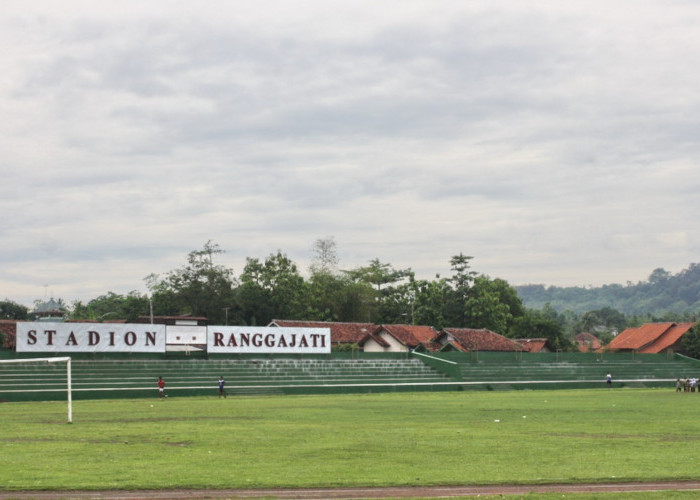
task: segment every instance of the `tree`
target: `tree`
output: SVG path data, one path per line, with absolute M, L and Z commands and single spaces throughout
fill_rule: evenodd
M 345 291 L 348 284 L 346 279 L 340 276 L 328 273 L 313 273 L 310 277 L 308 283 L 308 292 L 307 315 L 306 319 L 321 321 L 339 321 L 343 314 Z
M 322 239 L 317 239 L 313 247 L 314 255 L 310 269 L 311 275 L 318 274 L 332 275 L 336 273 L 339 261 L 337 255 L 337 245 L 332 236 Z
M 71 318 L 75 320 L 90 320 L 100 322 L 107 322 L 120 319 L 132 322 L 140 316 L 148 314 L 149 310 L 149 301 L 147 296 L 142 295 L 135 291 L 131 291 L 127 296 L 110 292 L 91 300 L 86 305 L 79 301 L 75 302 L 71 314 Z
M 404 278 L 413 274 L 410 269 L 400 270 L 396 270 L 388 263 L 382 263 L 376 258 L 369 262 L 368 266 L 361 267 L 345 272 L 352 280 L 368 283 L 376 287 L 377 292 L 381 292 L 383 286 L 396 283 Z
M 700 326 L 696 325 L 683 335 L 682 340 L 682 353 L 693 358 L 700 359 Z
M 513 338 L 546 338 L 555 349 L 560 350 L 565 350 L 572 347 L 571 342 L 565 338 L 563 327 L 559 322 L 545 311 L 528 310 L 521 316 L 514 319 L 510 337 Z
M 15 302 L 6 299 L 5 301 L 0 301 L 0 319 L 26 320 L 28 317 L 28 308 Z
M 700 307 L 700 264 L 690 264 L 688 268 L 675 275 L 662 268 L 654 269 L 647 280 L 636 284 L 628 282 L 626 286 L 618 284 L 604 285 L 600 288 L 570 287 L 566 288 L 554 287 L 545 288 L 540 285 L 529 285 L 517 288 L 525 305 L 531 308 L 541 308 L 548 302 L 559 311 L 570 310 L 579 314 L 609 307 L 629 317 L 645 317 L 650 314 L 656 317 L 666 317 L 673 321 L 680 321 L 687 316 L 696 317 Z
M 445 313 L 445 306 L 452 290 L 446 279 L 437 277 L 432 281 L 423 280 L 415 283 L 415 297 L 413 309 L 413 320 L 414 324 L 425 325 L 429 325 L 439 330 L 452 325 L 446 324 Z
M 470 270 L 470 261 L 474 258 L 460 253 L 459 255 L 453 256 L 450 260 L 451 269 L 453 273 L 452 277 L 446 280 L 451 284 L 452 289 L 446 305 L 445 317 L 450 327 L 464 327 L 471 326 L 467 324 L 467 304 L 474 280 L 477 273 Z
M 243 320 L 248 324 L 267 324 L 274 319 L 303 319 L 306 308 L 308 292 L 307 286 L 294 263 L 279 250 L 276 254 L 271 254 L 264 262 L 251 258 L 247 258 L 247 262 L 243 272 L 240 277 L 241 283 L 237 294 L 239 303 L 242 309 Z
M 589 311 L 583 314 L 576 323 L 575 329 L 578 332 L 589 332 L 597 334 L 607 334 L 614 336 L 625 328 L 627 324 L 627 319 L 624 314 L 610 307 L 606 307 L 602 309 Z
M 402 324 L 407 322 L 405 315 L 410 309 L 411 293 L 404 287 L 398 288 L 397 286 L 404 279 L 412 280 L 414 275 L 411 269 L 395 269 L 388 263 L 382 263 L 377 259 L 372 259 L 368 266 L 360 267 L 343 273 L 354 283 L 370 285 L 375 292 L 368 297 L 366 293 L 362 294 L 365 301 L 362 308 L 368 313 L 365 321 L 378 323 L 389 322 L 398 318 L 403 318 Z
M 465 324 L 472 328 L 484 328 L 506 335 L 509 330 L 515 317 L 523 314 L 522 305 L 514 290 L 503 280 L 491 280 L 486 276 L 482 275 L 475 278 L 465 303 Z
M 450 258 L 451 269 L 454 273 L 452 277 L 447 280 L 452 283 L 454 289 L 458 291 L 462 291 L 465 297 L 468 293 L 477 274 L 476 272 L 470 270 L 470 263 L 473 258 L 472 256 L 466 256 L 461 253 Z
M 380 305 L 380 317 L 382 323 L 399 324 L 414 324 L 414 306 L 416 294 L 415 280 L 411 274 L 407 283 L 400 283 L 394 286 L 388 287 L 383 290 Z
M 235 321 L 238 310 L 235 298 L 235 289 L 238 284 L 232 269 L 214 263 L 214 257 L 224 253 L 217 244 L 208 241 L 201 250 L 192 251 L 188 255 L 186 265 L 170 272 L 162 279 L 157 275 L 151 275 L 146 278 L 147 285 L 151 291 L 154 313 L 160 315 L 187 315 L 207 317 L 214 324 L 223 324 L 227 317 Z
M 337 270 L 338 260 L 336 246 L 333 236 L 328 238 L 316 240 L 313 248 L 314 254 L 310 268 L 310 277 L 308 283 L 308 299 L 306 319 L 320 321 L 339 321 L 342 316 L 343 302 L 343 291 L 347 284 L 347 278 L 340 275 Z
M 352 322 L 372 322 L 376 315 L 376 292 L 369 283 L 361 282 L 355 282 L 345 275 L 342 279 L 343 287 L 339 291 L 341 308 L 339 317 L 339 321 Z
M 668 281 L 672 276 L 670 272 L 662 268 L 657 268 L 652 271 L 648 279 L 650 284 L 655 285 L 662 284 Z

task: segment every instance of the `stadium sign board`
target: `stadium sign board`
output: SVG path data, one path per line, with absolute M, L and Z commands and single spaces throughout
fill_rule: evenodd
M 298 328 L 264 327 L 226 326 L 207 326 L 207 352 L 212 353 L 226 353 L 281 354 L 293 353 L 304 354 L 327 354 L 331 352 L 331 341 L 330 328 Z
M 149 324 L 80 323 L 22 322 L 17 322 L 16 352 L 58 352 L 62 353 L 79 352 L 131 352 L 164 353 L 166 345 L 166 334 L 165 325 Z

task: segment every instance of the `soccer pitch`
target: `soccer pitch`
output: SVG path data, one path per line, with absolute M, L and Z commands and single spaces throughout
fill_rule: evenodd
M 675 392 L 671 389 L 600 389 L 592 390 L 408 393 L 255 397 L 206 397 L 124 400 L 74 401 L 73 424 L 66 424 L 66 402 L 0 403 L 0 491 L 48 489 L 92 489 L 231 488 L 489 484 L 512 483 L 603 482 L 694 479 L 698 477 L 700 426 L 700 394 Z

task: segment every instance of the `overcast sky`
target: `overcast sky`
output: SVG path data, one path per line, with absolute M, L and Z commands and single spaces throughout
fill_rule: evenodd
M 0 296 L 29 306 L 46 296 L 85 301 L 106 293 L 147 292 L 143 277 L 182 267 L 189 252 L 212 240 L 227 252 L 218 261 L 240 274 L 248 256 L 262 259 L 281 249 L 306 273 L 316 239 L 333 236 L 343 270 L 361 266 L 376 258 L 397 268 L 412 268 L 420 279 L 449 274 L 449 257 L 461 253 L 473 256 L 472 269 L 513 284 L 596 285 L 644 281 L 657 266 L 675 273 L 700 259 L 700 4 L 695 1 L 351 0 L 209 1 L 3 0 L 0 20 Z

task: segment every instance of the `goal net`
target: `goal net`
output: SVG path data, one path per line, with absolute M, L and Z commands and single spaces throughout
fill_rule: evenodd
M 18 359 L 0 360 L 0 366 L 8 364 L 19 364 L 66 363 L 66 385 L 68 409 L 67 422 L 72 424 L 72 385 L 71 362 L 71 357 L 49 357 L 47 358 L 30 358 Z

